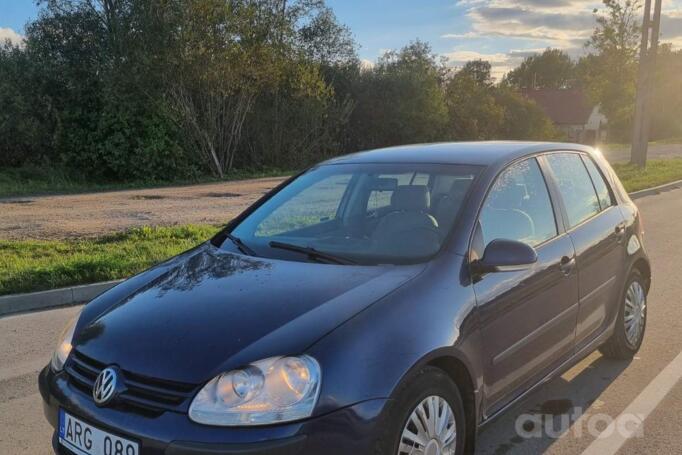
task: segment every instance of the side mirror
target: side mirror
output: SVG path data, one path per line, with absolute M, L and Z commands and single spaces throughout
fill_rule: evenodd
M 524 270 L 537 262 L 537 254 L 534 248 L 522 242 L 504 239 L 495 239 L 489 243 L 485 249 L 483 257 L 474 263 L 475 270 L 479 273 L 483 273 Z

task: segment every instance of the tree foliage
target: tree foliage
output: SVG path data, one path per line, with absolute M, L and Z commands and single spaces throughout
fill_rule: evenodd
M 549 48 L 540 54 L 528 56 L 522 62 L 519 66 L 515 68 L 505 75 L 503 82 L 513 87 L 526 89 L 535 88 L 545 88 L 558 89 L 571 87 L 576 85 L 575 64 L 567 53 L 559 49 L 553 49 Z
M 592 102 L 599 105 L 608 120 L 609 139 L 615 141 L 629 141 L 634 111 L 638 63 L 638 49 L 641 35 L 640 24 L 640 2 L 636 0 L 604 0 L 602 10 L 595 10 L 597 25 L 586 45 L 587 54 L 574 61 L 565 52 L 555 49 L 547 49 L 543 53 L 526 58 L 520 65 L 505 76 L 503 85 L 519 88 L 559 88 L 578 87 L 584 89 Z M 663 44 L 659 48 L 655 80 L 651 129 L 651 139 L 658 139 L 682 136 L 682 80 L 679 76 L 682 72 L 682 52 L 672 50 L 671 46 Z
M 592 100 L 599 103 L 609 122 L 609 130 L 612 138 L 625 140 L 629 138 L 634 112 L 634 102 L 636 91 L 637 63 L 637 51 L 640 38 L 639 11 L 641 7 L 639 0 L 603 0 L 605 11 L 597 15 L 597 26 L 586 46 L 592 53 L 578 63 L 578 70 Z
M 462 69 L 453 75 L 449 80 L 446 86 L 446 98 L 450 116 L 450 126 L 455 136 L 467 140 L 484 140 L 504 136 L 499 135 L 500 126 L 504 118 L 504 108 L 497 100 L 497 88 L 493 86 L 491 75 L 491 64 L 479 60 L 465 64 Z
M 26 161 L 42 162 L 49 158 L 51 139 L 46 129 L 52 119 L 49 104 L 35 94 L 35 67 L 25 50 L 13 45 L 8 42 L 0 44 L 0 113 L 0 165 L 19 165 Z
M 415 41 L 398 50 L 386 52 L 371 68 L 360 64 L 351 33 L 321 0 L 42 0 L 38 18 L 27 25 L 25 41 L 22 45 L 1 44 L 0 54 L 0 166 L 43 165 L 65 167 L 87 178 L 102 180 L 164 180 L 210 173 L 219 177 L 236 168 L 301 167 L 324 158 L 361 149 L 407 143 L 465 139 L 552 138 L 557 134 L 537 106 L 523 99 L 513 88 L 494 85 L 488 61 L 473 61 L 457 71 L 435 56 L 427 43 Z
M 361 149 L 415 142 L 428 142 L 442 139 L 447 118 L 447 111 L 443 95 L 442 86 L 444 69 L 426 43 L 415 41 L 399 51 L 390 51 L 384 54 L 373 68 L 360 71 L 354 86 L 354 99 L 358 101 L 351 118 L 352 143 L 354 149 Z
M 682 76 L 682 50 L 673 51 L 671 45 L 667 44 L 659 47 L 652 104 L 651 137 L 655 139 L 682 138 Z
M 451 128 L 456 137 L 469 140 L 512 139 L 530 139 L 544 140 L 561 138 L 560 134 L 540 108 L 534 103 L 524 98 L 516 89 L 505 84 L 494 86 L 491 72 L 491 64 L 478 60 L 469 62 L 451 77 L 446 88 L 447 103 L 450 111 Z

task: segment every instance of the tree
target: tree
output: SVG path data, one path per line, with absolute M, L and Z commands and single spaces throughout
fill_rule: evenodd
M 603 0 L 606 12 L 597 16 L 597 26 L 586 46 L 593 53 L 579 62 L 579 71 L 588 90 L 588 94 L 595 103 L 599 103 L 608 120 L 610 133 L 615 137 L 624 140 L 629 137 L 634 111 L 634 101 L 636 89 L 637 55 L 640 33 L 640 27 L 638 23 L 638 12 L 641 6 L 638 0 Z
M 549 48 L 540 54 L 526 57 L 519 66 L 505 75 L 503 83 L 518 88 L 552 88 L 554 89 L 570 87 L 576 84 L 575 69 L 575 64 L 567 53 L 559 49 L 551 49 Z
M 291 55 L 283 69 L 283 76 L 279 83 L 259 94 L 254 106 L 245 123 L 245 135 L 243 143 L 246 152 L 237 164 L 243 167 L 260 167 L 271 165 L 287 168 L 300 168 L 320 159 L 338 154 L 342 149 L 347 126 L 354 104 L 350 92 L 351 79 L 355 77 L 359 66 L 354 43 L 347 28 L 339 24 L 331 10 L 319 2 L 299 6 L 291 16 L 290 21 L 294 30 Z
M 447 109 L 442 88 L 445 69 L 438 61 L 428 45 L 420 41 L 415 41 L 399 51 L 389 51 L 382 56 L 374 67 L 361 71 L 354 88 L 354 98 L 357 104 L 351 118 L 351 149 L 360 149 L 409 143 L 435 141 L 443 138 L 447 121 Z
M 41 162 L 48 158 L 46 154 L 50 149 L 48 145 L 50 142 L 49 125 L 40 121 L 45 119 L 40 113 L 45 113 L 46 106 L 32 87 L 35 73 L 38 69 L 24 49 L 7 41 L 0 44 L 0 112 L 0 166 L 13 166 L 20 165 L 28 161 Z
M 533 104 L 492 82 L 490 62 L 476 60 L 455 71 L 434 55 L 428 45 L 417 40 L 398 51 L 389 51 L 372 67 L 363 67 L 359 62 L 350 32 L 320 0 L 43 0 L 38 18 L 27 26 L 25 46 L 0 46 L 0 165 L 43 164 L 68 168 L 79 178 L 113 180 L 162 180 L 208 173 L 221 177 L 235 168 L 303 167 L 317 160 L 345 152 L 388 145 L 443 140 L 542 137 L 552 136 L 546 118 Z M 509 130 L 504 122 L 516 125 Z
M 652 104 L 656 108 L 652 110 L 651 133 L 651 140 L 661 139 L 682 137 L 682 77 L 682 50 L 673 51 L 671 44 L 659 45 Z
M 142 10 L 152 13 L 148 5 L 159 2 L 110 1 L 83 1 L 51 0 L 44 3 L 38 18 L 27 26 L 25 46 L 13 53 L 24 62 L 21 78 L 10 82 L 16 97 L 26 100 L 20 118 L 23 125 L 39 125 L 39 136 L 33 135 L 25 128 L 14 137 L 33 151 L 24 151 L 12 164 L 48 164 L 78 169 L 78 178 L 121 179 L 162 179 L 190 173 L 193 168 L 177 142 L 177 137 L 163 101 L 158 62 L 144 56 L 142 49 L 155 41 L 144 22 L 154 15 L 143 16 Z M 5 125 L 0 125 L 0 136 L 6 135 Z M 0 72 L 11 67 L 0 63 Z
M 609 54 L 624 62 L 631 63 L 636 60 L 639 42 L 640 30 L 638 19 L 638 12 L 641 7 L 639 0 L 602 0 L 607 12 L 597 16 L 597 26 L 594 31 L 586 46 L 597 51 L 599 55 Z
M 256 2 L 243 1 L 225 2 L 221 0 L 190 0 L 182 7 L 181 27 L 178 38 L 178 63 L 169 81 L 171 103 L 192 143 L 214 175 L 221 177 L 233 167 L 244 123 L 258 93 L 266 87 L 276 84 L 281 76 L 283 62 L 288 52 L 284 35 L 288 33 L 280 15 L 279 2 L 272 1 Z
M 546 140 L 557 139 L 560 135 L 544 112 L 534 103 L 524 98 L 513 88 L 503 84 L 499 86 L 494 85 L 491 75 L 491 64 L 478 60 L 466 64 L 450 78 L 446 86 L 446 100 L 449 110 L 451 138 L 458 140 L 479 140 L 502 139 Z
M 67 161 L 89 173 L 91 169 L 89 155 L 99 142 L 93 133 L 97 128 L 101 112 L 101 96 L 105 75 L 108 71 L 105 31 L 96 12 L 83 3 L 59 2 L 48 2 L 38 19 L 26 27 L 26 52 L 31 61 L 42 70 L 35 76 L 33 90 L 41 94 L 41 104 L 45 109 L 44 125 L 53 137 L 50 154 L 53 161 Z M 36 118 L 42 118 L 41 112 L 33 112 Z
M 497 103 L 502 106 L 504 114 L 498 134 L 499 138 L 514 140 L 560 140 L 564 137 L 554 126 L 551 121 L 543 111 L 534 102 L 527 99 L 513 89 L 506 87 L 500 87 L 496 94 Z
M 297 30 L 298 39 L 301 47 L 311 60 L 327 66 L 344 65 L 357 59 L 354 42 L 350 31 L 346 26 L 340 24 L 332 10 L 321 3 L 317 2 L 305 9 L 299 9 L 298 16 L 308 16 L 308 21 Z
M 457 74 L 458 77 L 465 77 L 470 79 L 477 84 L 490 87 L 494 84 L 491 73 L 492 66 L 491 66 L 490 62 L 479 59 L 476 60 L 467 61 Z
M 476 60 L 467 63 L 449 79 L 446 85 L 446 101 L 449 112 L 449 124 L 451 138 L 459 140 L 480 140 L 493 139 L 498 135 L 504 115 L 504 109 L 498 103 L 495 95 L 496 91 L 492 81 L 490 63 L 480 60 Z

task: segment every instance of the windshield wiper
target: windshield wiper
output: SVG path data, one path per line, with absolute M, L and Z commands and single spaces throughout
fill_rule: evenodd
M 232 241 L 242 253 L 252 256 L 257 256 L 257 255 L 254 250 L 247 246 L 240 238 L 235 236 L 230 233 L 225 233 L 226 237 Z
M 270 241 L 269 246 L 273 248 L 278 248 L 305 254 L 310 258 L 316 260 L 323 260 L 325 261 L 343 265 L 356 264 L 356 262 L 350 259 L 319 251 L 311 247 L 307 247 L 293 244 L 276 241 Z

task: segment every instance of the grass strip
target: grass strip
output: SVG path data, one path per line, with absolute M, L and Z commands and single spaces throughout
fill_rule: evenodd
M 219 229 L 215 226 L 203 225 L 188 225 L 180 227 L 146 227 L 132 229 L 124 233 L 105 236 L 97 239 L 56 241 L 52 240 L 36 240 L 16 241 L 0 240 L 0 295 L 37 291 L 90 283 L 126 278 L 168 258 L 178 254 L 208 239 Z
M 632 192 L 653 187 L 674 181 L 682 179 L 682 158 L 665 159 L 648 160 L 646 168 L 642 169 L 636 166 L 628 164 L 614 164 L 612 165 L 622 182 L 628 192 Z

